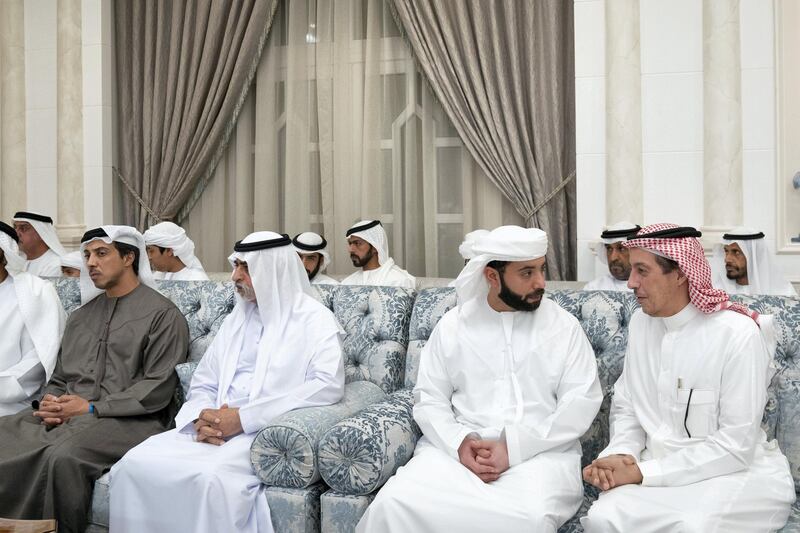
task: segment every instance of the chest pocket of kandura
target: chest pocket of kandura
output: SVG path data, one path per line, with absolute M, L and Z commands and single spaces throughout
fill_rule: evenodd
M 716 397 L 716 391 L 709 389 L 678 389 L 674 413 L 675 428 L 678 434 L 685 437 L 702 438 L 714 433 L 718 428 Z

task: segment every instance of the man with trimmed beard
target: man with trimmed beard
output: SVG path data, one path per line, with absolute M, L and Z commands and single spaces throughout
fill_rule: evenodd
M 641 227 L 628 222 L 622 222 L 612 225 L 602 232 L 600 241 L 595 249 L 598 260 L 607 268 L 608 272 L 589 282 L 582 288 L 586 290 L 599 290 L 630 291 L 626 284 L 631 272 L 631 268 L 628 250 L 622 244 L 628 236 L 635 234 Z
M 580 476 L 581 447 L 579 439 L 591 424 L 603 400 L 594 353 L 577 319 L 544 296 L 547 235 L 540 230 L 503 225 L 471 245 L 475 254 L 456 279 L 457 307 L 446 313 L 435 327 L 421 354 L 419 374 L 414 393 L 414 417 L 423 434 L 409 463 L 385 484 L 357 526 L 359 532 L 454 531 L 553 533 L 578 510 L 584 496 Z
M 327 250 L 327 241 L 319 234 L 312 232 L 305 232 L 295 236 L 292 243 L 299 256 L 308 275 L 310 283 L 314 285 L 326 284 L 331 285 L 337 285 L 340 283 L 324 273 L 331 261 L 330 256 Z
M 785 278 L 766 241 L 764 233 L 748 227 L 737 227 L 724 234 L 720 242 L 715 245 L 712 266 L 714 277 L 714 286 L 726 291 L 728 294 L 771 295 L 796 296 L 797 293 L 791 283 Z
M 402 287 L 413 290 L 416 285 L 416 279 L 406 271 L 397 266 L 389 254 L 387 234 L 379 220 L 364 220 L 351 227 L 346 234 L 349 247 L 350 258 L 354 266 L 360 269 L 341 281 L 343 285 L 370 285 Z

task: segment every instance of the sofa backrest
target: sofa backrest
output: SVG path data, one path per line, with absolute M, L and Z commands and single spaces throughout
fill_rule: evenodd
M 592 426 L 581 440 L 584 450 L 584 461 L 595 457 L 608 443 L 608 416 L 613 386 L 622 371 L 630 318 L 639 307 L 632 294 L 610 291 L 555 290 L 548 292 L 548 297 L 577 318 L 584 329 L 597 357 L 598 371 L 605 395 L 600 411 Z M 775 318 L 778 346 L 775 357 L 776 373 L 768 391 L 769 397 L 762 424 L 769 439 L 777 439 L 782 450 L 789 460 L 796 487 L 800 490 L 800 299 L 775 296 L 735 296 L 734 299 L 763 314 L 772 314 Z M 409 327 L 409 344 L 404 385 L 412 388 L 416 382 L 420 353 L 438 320 L 456 304 L 455 293 L 451 287 L 422 290 L 417 297 Z
M 190 335 L 190 348 L 188 361 L 196 363 L 200 360 L 221 326 L 224 319 L 232 310 L 234 303 L 232 282 L 202 281 L 189 282 L 181 281 L 159 281 L 158 285 L 159 291 L 176 305 L 186 318 Z M 67 313 L 71 313 L 80 306 L 80 293 L 78 281 L 73 278 L 53 278 L 52 281 Z
M 414 293 L 407 289 L 392 287 L 315 285 L 320 301 L 331 309 L 345 333 L 343 344 L 345 356 L 345 370 L 347 382 L 368 380 L 378 385 L 388 394 L 402 387 L 408 341 L 409 322 L 414 304 Z
M 401 288 L 315 285 L 319 300 L 333 311 L 345 333 L 343 344 L 347 382 L 362 380 L 372 381 L 388 393 L 402 387 L 408 339 L 408 326 L 414 299 L 413 292 Z M 234 305 L 233 284 L 229 281 L 159 281 L 159 291 L 174 302 L 187 319 L 191 341 L 188 361 L 196 363 L 200 360 Z M 80 305 L 80 294 L 77 280 L 68 278 L 51 279 L 66 311 L 70 313 Z M 187 387 L 194 365 L 182 368 L 188 375 L 181 375 L 182 383 Z

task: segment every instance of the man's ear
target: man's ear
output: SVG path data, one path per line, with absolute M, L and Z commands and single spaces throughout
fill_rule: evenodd
M 677 270 L 676 268 L 678 285 L 688 284 L 688 278 L 684 272 L 679 268 Z
M 164 253 L 163 255 L 167 256 L 168 257 L 174 257 L 175 255 L 173 249 L 169 248 L 167 248 Z
M 495 288 L 499 287 L 500 283 L 499 278 L 499 272 L 495 269 L 491 267 L 487 266 L 484 270 L 484 275 L 491 287 Z
M 135 261 L 136 255 L 132 252 L 128 252 L 130 253 L 126 253 L 123 257 L 123 261 L 125 266 L 132 266 L 134 261 Z

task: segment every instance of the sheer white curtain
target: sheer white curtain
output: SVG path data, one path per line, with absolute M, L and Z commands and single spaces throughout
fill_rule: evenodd
M 413 63 L 411 53 L 383 0 L 286 0 L 280 7 L 259 68 L 257 78 L 226 154 L 214 178 L 183 224 L 196 243 L 201 258 L 209 270 L 228 270 L 225 260 L 235 240 L 256 228 L 278 230 L 292 235 L 310 229 L 327 237 L 333 261 L 329 272 L 342 275 L 352 271 L 346 248 L 345 230 L 361 218 L 381 218 L 389 236 L 391 252 L 397 263 L 417 276 L 454 277 L 464 263 L 456 251 L 465 233 L 479 227 L 493 227 L 505 223 L 522 223 L 521 219 L 472 160 Z

